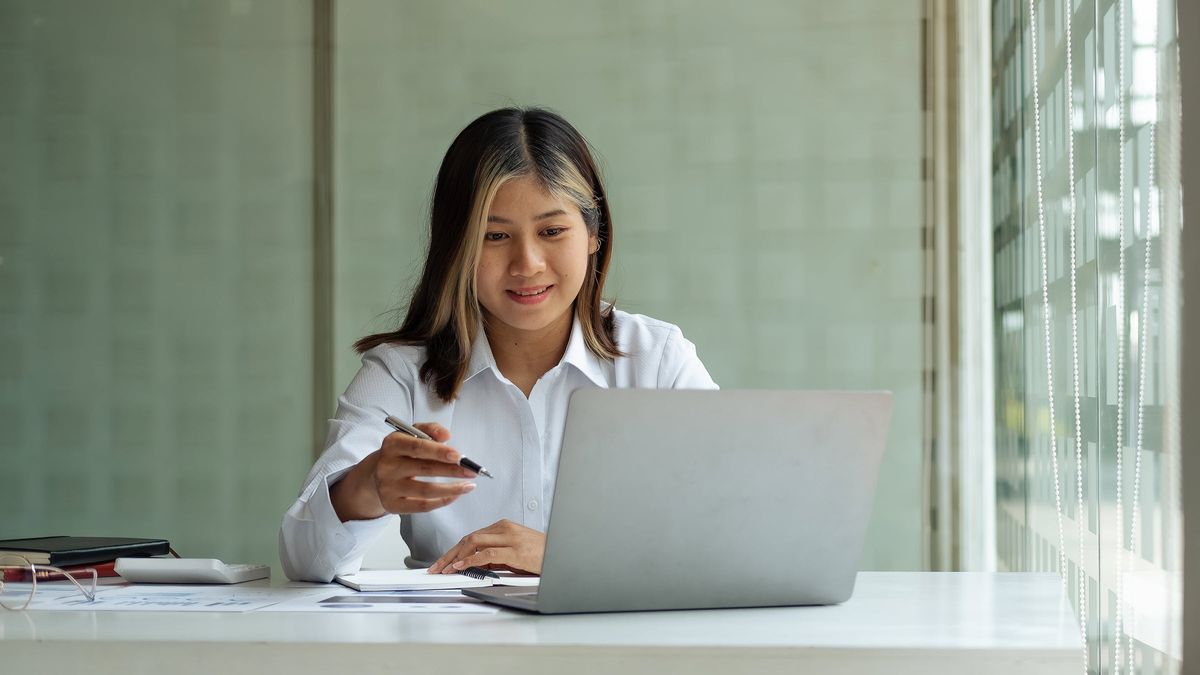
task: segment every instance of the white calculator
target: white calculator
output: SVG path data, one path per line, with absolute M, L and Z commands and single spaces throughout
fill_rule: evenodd
M 217 559 L 199 558 L 173 558 L 132 557 L 116 559 L 115 570 L 118 575 L 133 583 L 192 584 L 233 584 L 270 577 L 270 566 L 258 564 L 227 564 Z

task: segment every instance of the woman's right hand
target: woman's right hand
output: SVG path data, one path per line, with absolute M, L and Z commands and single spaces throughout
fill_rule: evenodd
M 461 454 L 443 443 L 451 437 L 447 429 L 436 423 L 420 423 L 414 425 L 434 440 L 422 440 L 400 432 L 393 432 L 384 438 L 380 448 L 363 459 L 330 488 L 330 500 L 341 521 L 374 519 L 388 513 L 403 514 L 425 512 L 446 506 L 475 488 L 473 480 L 439 483 L 422 480 L 418 477 L 441 477 L 474 478 L 473 473 L 457 464 Z

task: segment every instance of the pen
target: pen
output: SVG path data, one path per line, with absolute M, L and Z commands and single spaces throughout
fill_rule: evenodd
M 386 423 L 398 431 L 423 440 L 433 440 L 432 438 L 420 430 L 404 422 L 393 416 L 389 415 L 384 418 Z M 494 477 L 487 469 L 475 462 L 465 456 L 461 456 L 458 464 L 463 467 L 477 474 L 481 474 L 493 479 Z

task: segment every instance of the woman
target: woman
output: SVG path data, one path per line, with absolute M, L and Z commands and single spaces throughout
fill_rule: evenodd
M 356 572 L 374 539 L 395 526 L 396 515 L 414 565 L 429 565 L 432 573 L 453 573 L 473 564 L 539 573 L 569 395 L 580 387 L 717 388 L 690 343 L 674 325 L 617 310 L 600 300 L 612 249 L 612 226 L 606 193 L 585 139 L 562 117 L 547 110 L 506 108 L 485 114 L 466 127 L 451 144 L 439 170 L 432 200 L 430 245 L 422 276 L 399 330 L 361 338 L 362 367 L 340 399 L 324 453 L 311 471 L 297 500 L 283 517 L 279 555 L 291 579 L 329 582 L 335 575 Z M 434 440 L 422 440 L 394 431 L 383 420 L 389 414 L 412 422 Z M 491 470 L 496 480 L 480 479 L 456 463 L 463 454 Z

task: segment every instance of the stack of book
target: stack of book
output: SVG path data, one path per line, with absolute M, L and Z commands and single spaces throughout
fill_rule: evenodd
M 80 580 L 90 577 L 89 569 L 94 569 L 101 578 L 117 576 L 114 567 L 117 557 L 141 557 L 169 554 L 170 548 L 168 540 L 109 537 L 54 536 L 50 537 L 0 540 L 0 565 L 4 565 L 3 572 L 3 582 L 31 581 L 31 571 L 14 565 L 10 556 L 20 556 L 34 564 L 58 567 L 71 574 Z M 52 571 L 40 569 L 33 573 L 38 581 L 63 580 L 62 575 Z

